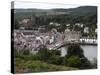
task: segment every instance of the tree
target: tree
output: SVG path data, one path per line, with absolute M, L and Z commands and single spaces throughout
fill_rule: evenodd
M 77 44 L 72 44 L 74 45 L 71 45 L 68 47 L 67 54 L 65 58 L 67 59 L 65 65 L 72 66 L 72 67 L 77 67 L 81 69 L 88 69 L 92 68 L 92 66 L 90 62 L 84 55 L 84 53 L 81 47 Z M 76 65 L 77 66 L 75 66 L 75 65 Z
M 58 50 L 51 50 L 49 51 L 53 56 L 56 55 L 60 56 L 61 54 L 62 53 Z
M 71 45 L 68 47 L 67 54 L 68 57 L 75 55 L 73 56 L 79 56 L 80 58 L 85 56 L 84 55 L 82 48 L 77 44 L 72 44 L 74 45 Z
M 81 62 L 80 69 L 91 69 L 92 67 L 92 65 L 90 61 L 85 57 L 83 57 L 82 59 L 81 57 Z
M 47 48 L 45 47 L 43 48 L 41 48 L 37 54 L 40 60 L 45 61 L 46 61 L 50 58 L 51 54 Z
M 48 61 L 48 63 L 52 64 L 61 65 L 62 63 L 62 59 L 63 61 L 62 57 L 61 57 L 57 55 L 53 55 L 53 57 L 52 55 Z
M 14 29 L 18 29 L 19 28 L 19 24 L 17 19 L 15 19 L 14 24 Z

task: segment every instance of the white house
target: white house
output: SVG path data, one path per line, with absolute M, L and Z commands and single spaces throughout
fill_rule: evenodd
M 73 31 L 65 30 L 64 37 L 65 35 L 64 42 L 79 42 L 80 38 L 80 36 L 81 36 L 79 31 L 75 32 L 77 31 Z
M 84 33 L 89 33 L 89 28 L 87 27 L 84 28 Z

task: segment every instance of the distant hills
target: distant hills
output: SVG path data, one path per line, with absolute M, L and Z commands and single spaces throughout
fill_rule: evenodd
M 83 13 L 92 12 L 96 12 L 97 11 L 97 7 L 95 6 L 81 6 L 77 8 L 68 8 L 70 9 L 61 8 L 47 9 L 14 9 L 15 11 L 15 13 L 22 13 L 35 12 L 42 12 L 46 13 L 55 12 L 53 13 L 57 12 L 61 12 L 66 14 L 67 13 L 75 13 L 79 12 L 77 13 L 82 12 L 82 13 L 85 12 Z
M 52 28 L 56 28 L 57 30 L 57 27 L 49 25 L 51 21 L 52 22 L 61 24 L 59 28 L 58 26 L 58 31 L 62 32 L 63 31 L 67 28 L 69 27 L 66 27 L 66 24 L 70 24 L 71 26 L 68 28 L 72 30 L 74 28 L 77 30 L 83 31 L 84 27 L 89 27 L 89 30 L 92 34 L 92 30 L 94 32 L 97 27 L 97 7 L 95 6 L 79 6 L 81 7 L 74 8 L 64 9 L 66 8 L 61 8 L 57 9 L 59 8 L 49 9 L 11 9 L 15 11 L 11 13 L 14 13 L 15 20 L 14 27 L 15 25 L 15 29 L 17 29 L 22 26 L 23 26 L 27 29 L 31 29 L 35 27 L 37 27 L 44 26 L 48 31 L 51 27 L 52 30 Z M 19 22 L 23 21 L 23 19 L 27 19 L 28 17 L 28 19 L 32 18 L 30 22 L 29 20 L 29 23 L 25 24 L 27 25 L 23 24 L 19 25 Z M 84 24 L 83 29 L 75 27 L 74 25 L 76 24 L 74 23 L 79 23 Z
M 11 9 L 14 10 L 15 16 L 15 18 L 21 18 L 35 15 L 37 16 L 46 15 L 65 15 L 78 16 L 82 16 L 86 14 L 93 13 L 93 14 L 97 14 L 97 7 L 95 6 L 79 6 L 81 7 L 74 8 L 64 9 L 66 8 L 61 8 L 57 9 L 59 8 L 49 9 Z

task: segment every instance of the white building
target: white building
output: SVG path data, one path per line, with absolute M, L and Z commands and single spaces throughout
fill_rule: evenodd
M 84 33 L 89 33 L 89 28 L 87 27 L 84 28 Z
M 69 31 L 65 30 L 64 37 L 65 35 L 64 42 L 70 42 L 68 43 L 75 42 L 79 42 L 80 38 L 81 34 L 80 36 L 80 32 L 76 31 L 78 32 L 74 31 L 71 31 L 67 30 Z

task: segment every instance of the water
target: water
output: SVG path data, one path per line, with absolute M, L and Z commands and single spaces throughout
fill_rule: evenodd
M 80 47 L 84 50 L 84 55 L 90 60 L 94 60 L 92 59 L 97 58 L 97 46 L 93 46 L 91 45 L 89 46 L 85 45 Z
M 91 61 L 95 59 L 93 58 L 97 58 L 97 46 L 91 45 L 81 45 L 82 50 L 83 49 L 85 57 L 86 57 Z M 67 51 L 67 47 L 63 47 L 62 49 L 61 47 L 61 56 L 65 56 L 67 53 L 66 49 Z

